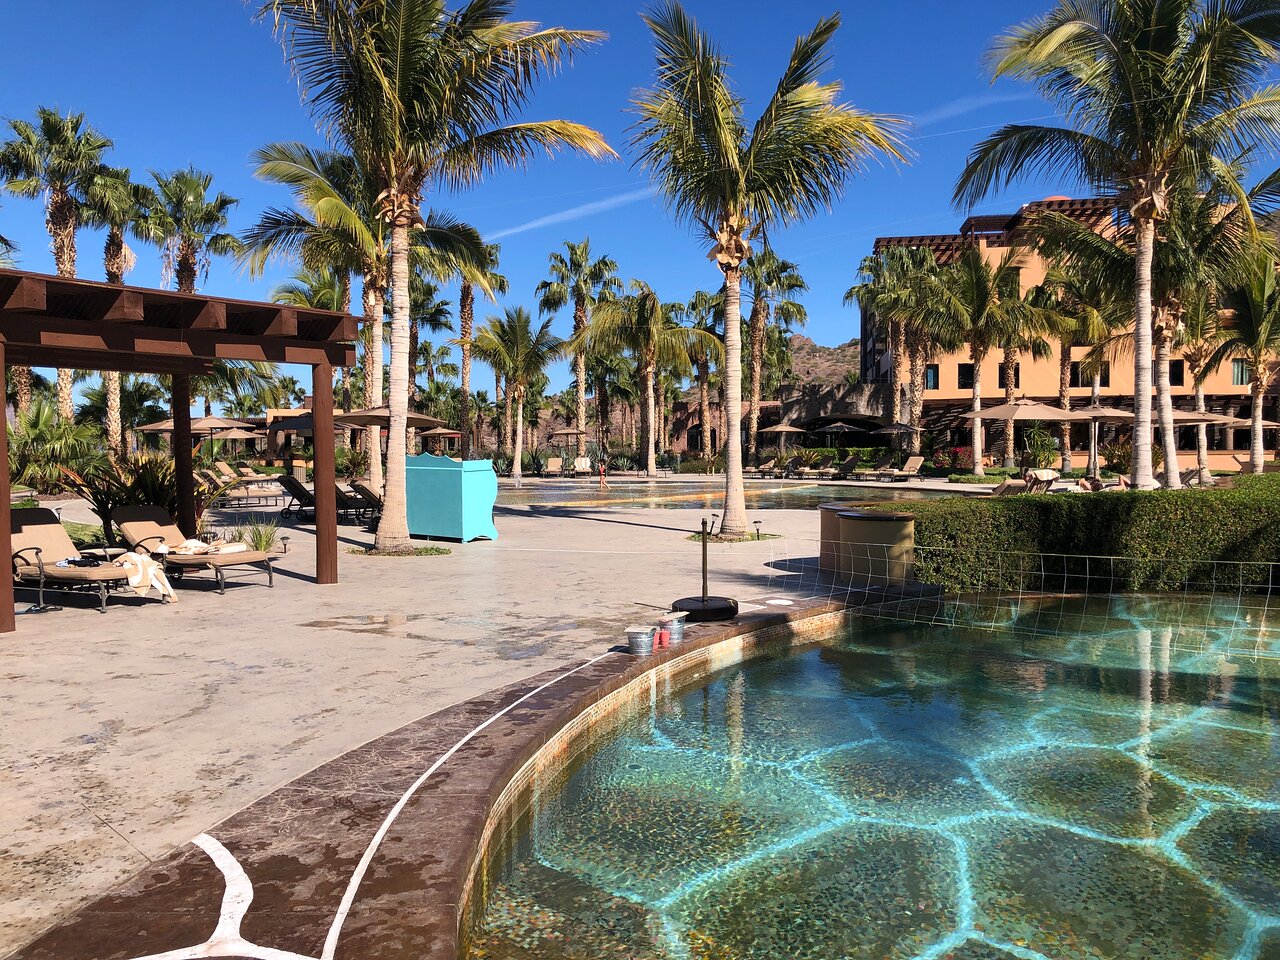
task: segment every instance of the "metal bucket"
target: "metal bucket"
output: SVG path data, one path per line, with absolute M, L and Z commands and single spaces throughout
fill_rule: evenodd
M 663 615 L 659 620 L 660 625 L 668 631 L 669 638 L 668 642 L 670 646 L 676 646 L 683 642 L 687 613 L 681 612 Z
M 654 635 L 657 627 L 650 625 L 643 626 L 631 626 L 626 629 L 628 644 L 628 652 L 635 656 L 648 656 L 653 653 Z

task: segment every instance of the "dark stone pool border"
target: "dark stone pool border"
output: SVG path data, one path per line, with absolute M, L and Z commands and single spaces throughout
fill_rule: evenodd
M 732 664 L 778 644 L 810 642 L 854 614 L 858 600 L 802 599 L 782 594 L 774 598 L 790 605 L 767 606 L 769 598 L 756 599 L 732 622 L 689 626 L 684 645 L 638 659 L 616 649 L 459 703 L 370 741 L 286 784 L 130 877 L 111 892 L 67 917 L 13 956 L 27 960 L 135 960 L 156 955 L 246 957 L 270 950 L 276 958 L 457 960 L 466 904 L 473 882 L 485 883 L 482 854 L 491 835 L 511 822 L 511 802 L 529 778 L 563 763 L 594 724 L 648 691 Z

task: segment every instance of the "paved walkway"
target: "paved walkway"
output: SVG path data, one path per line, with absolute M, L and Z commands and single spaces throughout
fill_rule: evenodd
M 189 582 L 176 606 L 117 598 L 102 616 L 86 600 L 70 599 L 64 611 L 19 618 L 17 632 L 0 639 L 5 667 L 0 717 L 0 957 L 23 945 L 60 917 L 266 793 L 359 744 L 464 699 L 610 646 L 628 622 L 650 618 L 673 599 L 699 590 L 699 546 L 686 540 L 704 511 L 626 509 L 555 511 L 502 508 L 499 541 L 454 546 L 447 557 L 389 558 L 341 555 L 339 586 L 314 586 L 314 542 L 307 526 L 289 530 L 289 554 L 279 563 L 275 590 L 267 590 L 256 571 L 222 596 Z M 785 539 L 712 547 L 713 591 L 756 597 L 813 575 L 803 559 L 817 556 L 815 511 L 766 511 L 753 515 Z M 367 546 L 372 536 L 358 527 L 342 526 L 339 538 L 350 547 Z M 64 517 L 88 520 L 83 504 L 69 504 Z

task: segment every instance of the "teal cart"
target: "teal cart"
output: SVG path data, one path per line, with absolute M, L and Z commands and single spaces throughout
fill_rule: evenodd
M 444 457 L 423 454 L 407 460 L 406 494 L 409 533 L 414 536 L 450 539 L 465 542 L 481 538 L 497 540 L 498 534 L 493 522 L 493 512 L 498 490 L 497 477 L 490 460 L 457 461 Z

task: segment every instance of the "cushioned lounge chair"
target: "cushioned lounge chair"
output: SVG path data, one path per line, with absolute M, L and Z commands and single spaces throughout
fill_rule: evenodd
M 354 495 L 363 502 L 367 510 L 371 524 L 376 526 L 376 522 L 380 518 L 383 508 L 383 501 L 381 497 L 361 481 L 353 481 L 349 485 Z
M 843 462 L 828 469 L 825 474 L 828 479 L 845 479 L 857 470 L 859 458 L 856 454 L 849 457 Z
M 794 470 L 794 475 L 800 478 L 813 478 L 822 476 L 831 468 L 835 458 L 828 455 L 820 458 L 811 466 L 800 465 Z
M 349 494 L 339 486 L 335 484 L 335 503 L 338 516 L 359 521 L 364 521 L 370 517 L 371 511 L 368 505 L 357 495 Z
M 881 481 L 904 482 L 919 476 L 919 472 L 924 462 L 924 456 L 914 456 L 909 458 L 901 469 L 883 471 L 877 476 Z
M 1026 481 L 1020 478 L 1007 478 L 994 488 L 991 495 L 997 497 L 1014 495 L 1026 493 L 1028 489 L 1028 485 Z
M 884 457 L 872 467 L 867 469 L 854 469 L 851 473 L 850 478 L 856 480 L 869 480 L 877 478 L 884 472 L 893 468 L 894 458 L 892 454 Z
M 98 566 L 56 566 L 62 560 L 79 560 L 83 558 L 53 511 L 45 508 L 20 508 L 12 510 L 12 561 L 14 579 L 23 584 L 34 585 L 38 592 L 37 606 L 45 607 L 45 590 L 67 592 L 80 591 L 97 592 L 100 612 L 105 612 L 108 593 L 111 589 L 128 587 L 128 574 L 124 569 L 105 561 Z
M 574 458 L 572 466 L 572 476 L 589 475 L 593 472 L 592 467 L 591 459 L 586 456 Z
M 563 473 L 564 465 L 563 457 L 549 457 L 546 462 L 542 474 L 548 476 L 558 476 Z
M 767 461 L 754 468 L 747 469 L 744 473 L 749 473 L 757 477 L 763 478 L 766 474 L 770 474 L 776 465 L 777 461 L 776 458 L 772 458 Z
M 214 575 L 220 594 L 225 594 L 226 577 L 225 569 L 229 567 L 252 566 L 266 570 L 269 588 L 274 586 L 271 554 L 260 551 L 246 550 L 222 554 L 215 553 L 183 555 L 172 552 L 188 539 L 172 521 L 165 509 L 158 506 L 142 506 L 120 507 L 112 513 L 112 519 L 126 543 L 135 548 L 141 546 L 151 552 L 156 559 L 163 559 L 165 566 L 179 576 L 191 570 L 209 569 Z M 157 553 L 162 544 L 169 552 Z

